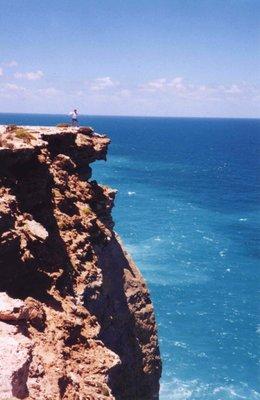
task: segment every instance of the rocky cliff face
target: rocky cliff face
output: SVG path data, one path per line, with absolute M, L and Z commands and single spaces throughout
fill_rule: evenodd
M 114 399 L 123 400 L 147 400 L 158 399 L 159 380 L 161 367 L 156 328 L 153 309 L 145 283 L 139 271 L 123 248 L 120 240 L 113 230 L 111 212 L 116 192 L 110 188 L 101 186 L 94 181 L 90 181 L 91 171 L 89 164 L 96 160 L 105 159 L 109 141 L 107 137 L 96 134 L 89 128 L 10 127 L 0 126 L 0 366 L 0 400 L 9 398 L 47 400 L 69 399 L 78 400 Z

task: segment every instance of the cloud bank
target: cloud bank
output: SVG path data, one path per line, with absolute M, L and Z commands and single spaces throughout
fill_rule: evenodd
M 18 79 L 22 79 L 34 81 L 35 80 L 40 80 L 43 76 L 44 75 L 42 71 L 40 70 L 37 71 L 27 72 L 23 73 L 19 72 L 16 72 L 14 75 L 15 78 Z
M 241 116 L 241 107 L 245 110 L 244 116 L 259 116 L 260 112 L 259 106 L 260 90 L 257 85 L 251 85 L 246 82 L 230 82 L 230 84 L 201 82 L 193 82 L 183 76 L 161 77 L 142 82 L 121 82 L 115 78 L 108 75 L 75 82 L 66 81 L 62 82 L 46 75 L 41 69 L 25 72 L 16 71 L 12 72 L 14 68 L 18 68 L 18 61 L 0 62 L 0 106 L 3 111 L 22 112 L 57 112 L 66 113 L 70 109 L 74 107 L 80 108 L 82 113 L 104 114 L 176 116 L 215 116 L 219 114 L 223 116 Z M 22 81 L 22 85 L 17 84 L 18 79 Z M 8 104 L 8 99 L 14 100 Z

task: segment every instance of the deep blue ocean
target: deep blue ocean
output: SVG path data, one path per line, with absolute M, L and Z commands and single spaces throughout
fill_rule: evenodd
M 113 212 L 117 231 L 148 282 L 157 317 L 163 365 L 160 400 L 207 400 L 260 399 L 259 388 L 259 346 L 260 322 L 257 316 L 259 309 L 257 297 L 259 286 L 259 276 L 258 272 L 260 251 L 258 243 L 260 226 L 259 208 L 260 176 L 259 166 L 260 120 L 231 119 L 160 118 L 81 116 L 80 123 L 93 126 L 97 132 L 108 134 L 112 139 L 107 162 L 96 162 L 93 166 L 93 178 L 118 190 L 116 206 Z M 35 125 L 51 125 L 66 121 L 68 117 L 60 115 L 42 115 L 0 114 L 0 123 L 11 123 Z

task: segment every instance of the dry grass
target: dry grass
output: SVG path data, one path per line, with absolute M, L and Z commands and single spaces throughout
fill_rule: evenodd
M 15 136 L 17 138 L 22 140 L 27 143 L 30 143 L 31 141 L 31 140 L 35 139 L 35 138 L 31 131 L 22 127 L 21 127 L 14 125 L 8 125 L 6 129 L 6 133 L 10 134 L 8 136 L 10 139 Z
M 82 214 L 86 216 L 90 215 L 92 212 L 92 211 L 90 207 L 86 205 L 87 206 L 82 207 L 81 210 Z
M 15 136 L 20 139 L 24 140 L 25 142 L 29 142 L 34 139 L 34 137 L 30 131 L 23 128 L 17 128 L 15 131 Z

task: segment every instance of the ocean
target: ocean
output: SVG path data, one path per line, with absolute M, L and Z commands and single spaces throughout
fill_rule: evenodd
M 93 164 L 93 179 L 117 189 L 118 193 L 113 214 L 117 230 L 147 281 L 156 312 L 163 365 L 160 400 L 251 400 L 260 399 L 259 386 L 259 346 L 260 322 L 258 317 L 259 305 L 257 298 L 259 287 L 258 273 L 260 250 L 258 243 L 260 223 L 259 200 L 260 179 L 259 166 L 260 120 L 235 119 L 161 118 L 80 116 L 80 124 L 93 126 L 97 132 L 108 134 L 112 139 L 107 162 L 100 161 Z M 69 120 L 65 115 L 0 114 L 0 124 L 10 123 L 34 125 L 52 125 Z

